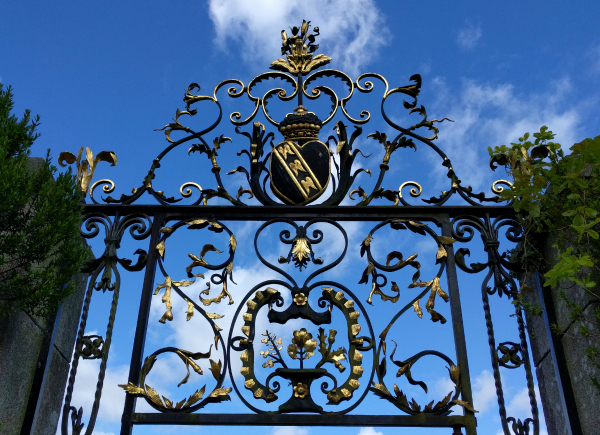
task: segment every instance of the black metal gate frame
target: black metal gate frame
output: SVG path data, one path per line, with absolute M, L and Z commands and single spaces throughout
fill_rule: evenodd
M 328 69 L 312 72 L 332 60 L 323 54 L 315 55 L 318 30 L 305 21 L 288 36 L 283 31 L 282 58 L 272 63 L 273 72 L 262 73 L 245 86 L 240 80 L 227 80 L 216 86 L 212 96 L 191 93 L 200 86 L 192 83 L 184 95 L 185 110 L 177 110 L 175 120 L 163 128 L 170 145 L 155 159 L 141 186 L 117 199 L 108 196 L 100 201 L 93 194 L 100 186 L 107 195 L 115 190 L 114 182 L 104 179 L 92 184 L 93 174 L 100 160 L 116 164 L 116 154 L 104 151 L 94 159 L 88 148 L 87 159 L 68 153 L 60 154 L 61 163 L 76 163 L 83 192 L 90 195 L 91 203 L 85 206 L 82 235 L 94 239 L 104 227 L 105 252 L 87 265 L 85 271 L 90 274 L 62 413 L 61 434 L 91 434 L 97 417 L 120 290 L 119 266 L 128 271 L 145 270 L 128 382 L 121 386 L 127 393 L 122 419 L 121 435 L 131 435 L 133 425 L 162 424 L 197 425 L 274 425 L 447 427 L 473 435 L 476 429 L 456 267 L 471 274 L 487 271 L 481 287 L 492 364 L 503 431 L 508 435 L 539 434 L 539 418 L 521 308 L 514 307 L 520 341 L 496 343 L 489 304 L 490 295 L 515 297 L 519 288 L 510 272 L 520 269 L 499 251 L 501 230 L 510 242 L 520 242 L 521 230 L 511 205 L 500 205 L 501 184 L 510 187 L 510 183 L 501 179 L 491 186 L 495 196 L 489 197 L 461 184 L 449 159 L 432 141 L 437 138 L 439 120 L 428 120 L 424 106 L 416 106 L 421 84 L 420 75 L 411 76 L 412 85 L 391 89 L 384 77 L 368 72 L 354 81 L 343 72 Z M 324 239 L 320 229 L 310 235 L 307 229 L 315 221 L 333 224 L 346 238 L 346 247 L 340 259 L 316 271 L 300 287 L 293 280 L 272 282 L 289 289 L 288 306 L 284 311 L 269 310 L 269 321 L 279 323 L 298 316 L 316 325 L 327 324 L 329 313 L 314 311 L 307 302 L 308 293 L 318 286 L 324 286 L 319 308 L 340 309 L 347 320 L 349 349 L 331 350 L 337 331 L 330 330 L 329 339 L 320 328 L 320 361 L 314 369 L 303 369 L 302 362 L 316 353 L 317 341 L 304 329 L 295 332 L 287 354 L 300 361 L 300 369 L 288 369 L 279 352 L 281 342 L 268 335 L 262 343 L 271 343 L 269 366 L 281 364 L 262 385 L 254 375 L 254 315 L 264 306 L 284 306 L 284 296 L 263 282 L 247 293 L 232 321 L 232 326 L 246 303 L 242 336 L 223 338 L 211 316 L 179 288 L 190 284 L 170 280 L 160 261 L 169 235 L 183 226 L 230 234 L 229 259 L 218 265 L 209 264 L 202 256 L 212 248 L 206 246 L 186 271 L 192 278 L 194 266 L 221 272 L 213 274 L 210 281 L 224 287 L 218 298 L 226 297 L 236 247 L 234 234 L 220 221 L 265 221 L 255 236 L 255 253 L 263 264 L 289 278 L 285 272 L 264 260 L 258 251 L 256 239 L 264 227 L 276 222 L 288 222 L 296 232 L 281 231 L 280 242 L 291 245 L 289 256 L 279 262 L 294 262 L 300 269 L 308 263 L 322 264 L 311 249 Z M 144 359 L 146 333 L 157 268 L 166 278 L 155 290 L 173 291 L 188 302 L 189 314 L 200 313 L 209 323 L 226 359 L 224 365 L 211 361 L 211 371 L 218 385 L 206 398 L 203 390 L 177 404 L 162 398 L 143 382 L 158 354 L 171 351 L 194 369 L 197 359 L 208 359 L 209 354 L 164 347 Z M 397 376 L 404 376 L 414 385 L 423 384 L 413 379 L 409 368 L 424 355 L 434 355 L 446 361 L 455 390 L 443 399 L 422 408 L 395 387 L 393 395 L 384 383 L 387 361 L 385 338 L 393 322 L 411 306 L 422 317 L 419 301 L 430 291 L 426 309 L 433 321 L 446 322 L 434 308 L 436 295 L 449 302 L 457 362 L 437 351 L 423 351 L 402 362 L 389 358 L 399 369 Z M 411 286 L 424 290 L 400 311 L 377 341 L 362 303 L 345 286 L 325 280 L 307 285 L 313 277 L 337 265 L 345 256 L 348 240 L 340 221 L 377 222 L 360 247 L 369 264 L 360 283 L 372 283 L 371 295 L 396 302 L 384 288 L 387 282 L 386 274 L 408 266 L 416 269 Z M 375 87 L 369 79 L 377 79 L 386 87 L 380 108 L 384 120 L 399 133 L 392 141 L 380 132 L 368 134 L 386 149 L 375 186 L 369 194 L 360 188 L 350 191 L 361 169 L 352 172 L 354 158 L 361 152 L 351 146 L 371 117 L 367 110 L 354 119 L 345 108 L 354 92 L 370 93 Z M 434 149 L 447 169 L 450 188 L 439 196 L 422 200 L 427 206 L 411 206 L 402 195 L 406 187 L 414 199 L 421 195 L 421 185 L 412 181 L 404 182 L 397 191 L 384 189 L 383 184 L 392 154 L 399 148 L 415 148 L 417 143 Z M 211 147 L 204 137 L 221 123 L 222 109 L 216 92 L 227 84 L 229 98 L 248 97 L 256 106 L 248 119 L 235 112 L 228 119 L 248 141 L 249 169 L 241 166 L 232 171 L 246 174 L 249 189 L 240 188 L 235 197 L 223 186 L 217 156 L 222 144 L 232 139 L 216 136 Z M 441 265 L 437 276 L 429 281 L 419 281 L 419 262 L 391 252 L 386 266 L 373 259 L 369 245 L 372 234 L 385 225 L 435 238 L 438 248 L 436 263 Z M 196 140 L 187 153 L 207 154 L 218 187 L 205 190 L 192 181 L 180 186 L 181 198 L 168 197 L 153 186 L 154 175 L 163 157 L 178 146 Z M 499 367 L 524 368 L 533 417 L 522 420 L 507 416 Z M 93 409 L 87 426 L 82 420 L 82 410 L 71 403 L 79 359 L 101 359 Z M 231 352 L 242 352 L 244 384 L 257 400 L 274 401 L 280 384 L 269 380 L 276 375 L 294 383 L 294 395 L 274 412 L 264 411 L 243 399 L 231 372 Z M 351 402 L 364 371 L 360 351 L 373 353 L 373 367 L 366 367 L 368 383 L 354 403 L 340 412 L 326 412 L 311 400 L 310 382 L 321 377 L 331 378 L 320 387 L 331 403 Z M 105 337 L 84 335 L 93 291 L 114 293 Z M 413 99 L 402 103 L 406 109 L 423 117 L 419 123 L 407 128 L 395 124 L 385 113 L 384 104 L 393 93 Z M 253 414 L 193 413 L 198 409 L 227 400 L 233 388 L 224 387 L 228 375 L 236 392 Z M 370 392 L 395 405 L 402 415 L 349 415 Z M 214 123 L 202 131 L 195 131 L 181 122 L 197 115 L 196 103 L 209 102 L 216 105 L 220 113 Z M 125 230 L 136 240 L 150 239 L 147 251 L 138 248 L 136 262 L 116 256 Z M 296 109 L 281 122 L 276 122 L 267 111 L 268 100 L 276 95 L 281 101 L 299 100 Z M 456 247 L 472 240 L 476 232 L 481 236 L 488 262 L 465 264 L 468 249 Z M 303 106 L 304 99 L 318 99 L 323 93 L 332 100 L 331 115 L 323 122 Z M 317 139 L 322 126 L 331 121 L 338 110 L 355 126 L 351 136 L 341 121 L 336 124 L 336 136 L 330 136 L 325 144 Z M 263 125 L 254 121 L 251 133 L 239 129 L 254 120 L 259 110 L 286 138 L 277 146 Z M 256 83 L 273 77 L 295 88 L 291 95 L 281 88 L 270 89 L 260 98 L 251 95 Z M 349 94 L 341 99 L 327 86 L 307 87 L 321 77 L 336 77 L 348 86 Z M 322 365 L 329 362 L 342 372 L 344 362 L 351 368 L 348 378 L 342 386 Z M 135 402 L 142 396 L 158 413 L 135 413 Z M 333 192 L 319 205 L 305 206 L 322 195 L 331 181 Z M 359 198 L 358 206 L 339 206 L 348 194 Z M 191 197 L 194 188 L 200 195 L 191 205 L 176 205 L 182 199 Z M 250 207 L 240 199 L 245 195 L 256 198 L 262 205 Z M 461 197 L 469 206 L 444 205 L 452 197 Z M 159 204 L 147 205 L 137 203 L 146 192 Z M 361 328 L 356 319 L 362 313 L 369 331 L 359 335 Z M 448 294 L 441 289 L 440 276 L 446 270 Z M 390 206 L 369 205 L 375 198 L 393 202 Z M 229 202 L 229 206 L 208 205 L 214 197 Z M 170 137 L 174 131 L 187 134 L 177 142 Z M 416 133 L 421 128 L 434 133 L 428 138 Z M 463 410 L 463 415 L 450 416 L 451 408 Z M 423 221 L 438 227 L 440 237 Z M 168 303 L 164 321 L 172 316 Z M 338 160 L 328 146 L 333 141 Z
M 499 259 L 497 225 L 508 225 L 518 234 L 512 209 L 505 206 L 446 206 L 442 208 L 413 206 L 402 208 L 372 206 L 367 209 L 358 209 L 354 207 L 250 207 L 241 214 L 239 209 L 225 206 L 205 206 L 199 211 L 195 206 L 161 206 L 135 205 L 127 206 L 127 215 L 121 218 L 119 214 L 120 205 L 87 205 L 85 209 L 86 216 L 114 216 L 114 221 L 125 220 L 130 217 L 137 222 L 141 217 L 152 224 L 142 230 L 142 235 L 150 240 L 128 382 L 137 383 L 143 363 L 145 338 L 159 252 L 155 249 L 166 222 L 202 218 L 212 221 L 228 221 L 243 220 L 268 221 L 274 219 L 292 219 L 296 221 L 308 221 L 312 218 L 325 216 L 336 221 L 362 221 L 379 222 L 394 219 L 407 219 L 421 222 L 440 222 L 443 236 L 453 237 L 460 241 L 470 241 L 474 233 L 465 234 L 465 225 L 479 229 L 490 258 L 489 264 L 475 266 L 478 271 L 489 268 L 489 273 L 481 287 L 488 330 L 492 363 L 503 420 L 510 424 L 513 419 L 506 416 L 503 404 L 499 366 L 510 367 L 497 353 L 489 308 L 488 293 L 514 291 L 509 288 L 510 279 L 501 269 Z M 374 426 L 443 427 L 467 428 L 467 433 L 475 433 L 476 420 L 473 413 L 466 408 L 463 416 L 452 416 L 425 414 L 409 415 L 360 415 L 327 413 L 318 415 L 265 413 L 255 414 L 134 413 L 136 396 L 127 394 L 122 421 L 122 434 L 131 433 L 132 425 L 155 424 L 206 425 L 255 425 Z M 461 368 L 461 386 L 462 400 L 472 404 L 472 398 L 458 284 L 455 265 L 455 253 L 452 245 L 448 245 L 447 283 L 448 287 L 457 358 Z M 511 343 L 519 352 L 513 352 L 513 368 L 525 364 L 527 380 L 532 391 L 533 385 L 521 312 L 517 309 L 517 315 L 521 344 Z M 69 410 L 67 401 L 63 416 L 63 433 L 67 433 L 66 426 Z M 84 339 L 82 327 L 76 349 L 75 362 L 83 346 L 78 343 Z M 494 280 L 494 289 L 489 289 L 488 282 L 492 276 Z M 531 396 L 532 404 L 535 408 L 535 396 Z M 103 349 L 109 349 L 105 341 Z M 537 420 L 537 409 L 533 408 Z M 522 353 L 522 360 L 517 353 Z

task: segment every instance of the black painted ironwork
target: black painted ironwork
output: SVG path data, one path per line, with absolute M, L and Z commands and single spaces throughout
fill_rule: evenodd
M 169 144 L 155 159 L 141 185 L 128 194 L 98 198 L 97 189 L 108 195 L 117 188 L 111 180 L 84 181 L 92 203 L 86 205 L 82 235 L 89 239 L 104 236 L 105 252 L 85 268 L 90 275 L 60 424 L 62 435 L 92 434 L 98 413 L 121 286 L 121 270 L 145 272 L 127 384 L 121 385 L 126 395 L 120 435 L 129 435 L 136 424 L 384 426 L 445 427 L 472 435 L 477 431 L 456 266 L 467 273 L 483 273 L 482 298 L 502 426 L 505 434 L 539 433 L 539 419 L 522 313 L 518 307 L 515 311 L 520 343 L 503 342 L 497 347 L 490 309 L 490 296 L 515 296 L 518 287 L 511 273 L 518 269 L 500 250 L 502 229 L 509 242 L 520 242 L 520 230 L 511 208 L 496 195 L 509 183 L 501 180 L 493 184 L 490 198 L 461 183 L 449 159 L 435 143 L 439 120 L 428 120 L 425 108 L 416 104 L 422 77 L 413 74 L 410 85 L 390 89 L 386 79 L 375 73 L 362 74 L 355 82 L 344 73 L 330 68 L 312 72 L 332 59 L 314 54 L 317 31 L 306 23 L 283 36 L 282 52 L 288 56 L 272 63 L 272 70 L 253 79 L 247 86 L 237 79 L 220 82 L 212 95 L 195 94 L 201 88 L 193 82 L 184 93 L 185 110 L 177 110 L 175 120 L 163 127 Z M 165 310 L 160 323 L 173 320 L 172 298 L 180 298 L 188 304 L 187 319 L 198 319 L 215 342 L 206 349 L 161 348 L 149 352 L 145 347 L 153 291 L 161 295 Z M 365 156 L 355 145 L 372 115 L 364 109 L 357 118 L 350 116 L 347 105 L 355 92 L 369 94 L 375 89 L 372 78 L 385 85 L 380 113 L 395 137 L 376 131 L 367 135 L 385 151 L 374 187 L 368 192 L 356 181 L 358 176 L 372 171 L 354 161 Z M 439 156 L 448 176 L 448 189 L 416 204 L 424 189 L 415 181 L 404 181 L 397 190 L 386 189 L 392 155 L 402 149 L 414 151 L 426 146 Z M 228 119 L 248 145 L 237 154 L 248 156 L 249 163 L 228 173 L 244 173 L 248 185 L 231 194 L 226 188 L 217 159 L 231 138 L 212 133 L 221 125 L 223 110 L 216 93 L 226 85 L 228 98 L 248 97 L 255 107 L 247 118 L 235 111 Z M 154 179 L 164 157 L 187 142 L 189 155 L 206 154 L 216 185 L 208 190 L 193 181 L 182 184 L 179 199 L 154 188 Z M 276 276 L 240 293 L 234 291 L 234 260 L 239 247 L 234 233 L 226 223 L 230 221 L 254 221 L 260 225 L 254 234 L 253 255 Z M 212 386 L 200 388 L 179 402 L 162 396 L 145 381 L 156 361 L 169 355 L 175 355 L 188 370 L 180 385 L 197 375 L 212 376 Z M 450 356 L 423 343 L 424 349 L 410 356 L 397 343 L 403 339 L 392 327 L 409 316 L 451 329 L 456 353 Z M 221 252 L 209 242 L 190 256 L 185 272 L 170 270 L 164 260 L 172 236 L 190 230 L 219 237 L 229 245 L 221 263 L 211 264 L 206 255 Z M 428 404 L 419 404 L 394 384 L 404 380 L 427 391 L 428 386 L 411 372 L 425 358 L 436 359 L 447 367 L 453 390 Z M 389 249 L 384 263 L 370 242 L 386 230 L 420 238 L 436 246 L 436 274 L 421 277 L 424 258 Z M 532 418 L 521 420 L 506 415 L 500 366 L 524 369 L 530 397 Z M 82 408 L 72 401 L 79 360 L 96 357 L 101 361 L 90 419 L 84 423 Z M 96 291 L 113 293 L 107 330 L 101 335 L 85 335 L 91 299 Z M 398 125 L 385 113 L 386 101 L 393 94 L 404 96 L 403 108 L 421 119 L 409 128 Z M 353 286 L 331 279 L 331 273 L 355 248 L 362 259 L 360 270 L 350 277 Z M 356 414 L 365 397 L 378 396 L 398 410 L 390 415 Z M 215 104 L 218 115 L 207 128 L 194 129 L 183 122 L 198 117 L 198 103 Z M 400 304 L 382 331 L 373 328 L 371 304 Z M 466 265 L 467 244 L 477 232 L 481 235 L 488 262 Z M 304 325 L 285 338 L 256 326 L 259 317 L 273 326 L 301 318 Z M 135 250 L 136 262 L 118 255 L 126 230 L 137 241 L 148 240 L 148 248 Z M 276 96 L 283 103 L 297 98 L 297 107 L 278 123 L 268 109 L 269 100 Z M 324 95 L 332 101 L 331 111 L 322 121 L 304 106 Z M 351 240 L 344 225 L 347 220 L 374 224 L 361 240 Z M 260 98 L 252 95 L 258 82 L 277 78 L 294 90 L 290 93 L 280 87 L 269 90 Z M 269 244 L 284 247 L 287 253 L 278 259 L 264 252 L 259 240 L 276 231 Z M 328 86 L 314 84 L 322 78 L 339 79 L 349 92 L 342 99 Z M 238 306 L 231 320 L 212 312 L 212 305 L 224 301 Z M 318 254 L 335 237 L 343 242 L 340 254 L 332 259 Z M 319 134 L 338 114 L 353 126 L 349 127 L 339 119 L 327 141 L 319 141 Z M 227 414 L 227 400 L 237 397 L 250 413 Z M 199 277 L 207 280 L 207 288 L 194 298 L 187 290 Z M 285 140 L 275 145 L 275 133 L 256 120 L 259 113 L 282 134 Z M 408 286 L 390 280 L 400 270 L 413 272 Z M 144 399 L 156 412 L 136 413 L 136 400 Z M 435 306 L 449 305 L 450 318 L 446 319 Z M 343 329 L 332 328 L 333 317 L 343 320 Z M 142 203 L 146 192 L 156 204 Z M 430 138 L 416 133 L 423 129 L 431 131 Z M 230 325 L 227 335 L 221 333 L 224 322 Z M 342 205 L 344 200 L 355 201 L 355 205 Z M 320 197 L 321 204 L 308 205 Z

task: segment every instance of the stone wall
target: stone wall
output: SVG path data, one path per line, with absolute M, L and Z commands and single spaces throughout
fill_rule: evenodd
M 63 398 L 86 286 L 87 275 L 76 275 L 76 291 L 63 303 L 58 319 L 44 319 L 19 312 L 7 318 L 0 318 L 0 434 L 20 434 L 25 416 L 41 350 L 45 349 L 54 334 L 54 341 L 49 353 L 50 359 L 38 409 L 35 427 L 31 433 L 38 435 L 55 435 Z M 44 158 L 29 158 L 28 168 L 33 171 L 44 164 Z
M 9 317 L 0 320 L 0 393 L 0 434 L 19 434 L 23 423 L 36 367 L 45 332 L 49 326 L 52 331 L 55 319 L 49 321 L 19 312 Z M 87 275 L 81 275 L 76 278 L 77 289 L 63 304 L 59 319 L 54 342 L 51 350 L 50 363 L 41 400 L 34 433 L 38 435 L 55 435 L 66 383 L 85 291 Z
M 597 346 L 600 333 L 598 327 L 584 319 L 573 318 L 568 305 L 560 295 L 561 290 L 567 294 L 570 300 L 581 306 L 585 319 L 593 318 L 595 309 L 600 309 L 600 302 L 572 283 L 564 283 L 551 290 L 544 288 L 545 298 L 549 303 L 547 316 L 548 324 L 543 316 L 526 316 L 532 349 L 532 356 L 535 367 L 549 435 L 565 435 L 570 433 L 567 429 L 567 407 L 574 407 L 581 426 L 581 432 L 585 435 L 598 435 L 600 431 L 600 392 L 593 384 L 591 380 L 595 375 L 600 381 L 600 370 L 592 364 L 586 355 L 586 349 L 593 344 Z M 534 278 L 529 276 L 526 283 L 535 291 L 525 294 L 527 301 L 544 305 Z M 554 334 L 554 355 L 551 351 L 551 343 L 547 329 L 549 323 L 556 324 L 561 334 Z M 560 375 L 570 386 L 571 392 L 565 391 L 561 394 L 558 381 Z M 557 363 L 560 368 L 560 351 L 564 355 L 563 359 L 566 367 L 566 373 L 557 373 Z M 579 330 L 581 324 L 591 331 L 590 337 L 584 338 Z M 553 258 L 552 248 L 546 247 L 548 258 Z

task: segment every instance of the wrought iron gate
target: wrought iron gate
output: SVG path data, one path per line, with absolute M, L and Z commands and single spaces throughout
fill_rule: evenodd
M 332 59 L 316 52 L 318 29 L 305 22 L 283 35 L 282 54 L 287 56 L 270 64 L 273 71 L 256 76 L 247 86 L 237 79 L 221 82 L 211 95 L 201 95 L 197 84 L 190 85 L 184 96 L 185 106 L 163 130 L 170 145 L 155 158 L 142 184 L 128 195 L 98 199 L 98 192 L 111 195 L 116 185 L 106 178 L 92 184 L 92 176 L 99 160 L 117 163 L 114 153 L 104 152 L 95 157 L 61 153 L 62 163 L 76 163 L 84 192 L 90 192 L 82 232 L 87 239 L 104 236 L 105 253 L 88 264 L 89 280 L 61 420 L 62 434 L 92 433 L 99 408 L 121 285 L 121 271 L 145 270 L 129 376 L 121 385 L 126 395 L 121 434 L 130 434 L 134 425 L 160 424 L 237 425 L 403 426 L 454 428 L 454 433 L 477 433 L 456 268 L 485 275 L 481 288 L 491 359 L 502 423 L 505 434 L 539 433 L 539 423 L 522 313 L 516 308 L 519 342 L 496 342 L 488 299 L 495 295 L 515 296 L 518 287 L 509 271 L 514 268 L 499 248 L 502 237 L 517 243 L 521 232 L 512 210 L 497 195 L 508 182 L 495 181 L 490 198 L 461 184 L 449 158 L 434 144 L 440 120 L 429 120 L 425 108 L 417 104 L 422 77 L 413 75 L 408 86 L 390 88 L 385 78 L 375 73 L 363 74 L 355 81 L 339 70 L 319 69 Z M 404 181 L 397 190 L 389 189 L 392 155 L 401 149 L 416 151 L 422 147 L 432 150 L 446 170 L 448 189 L 429 199 L 421 199 L 422 186 L 414 181 Z M 167 347 L 157 350 L 144 348 L 153 294 L 160 294 L 164 305 L 163 324 L 180 315 L 199 324 L 199 333 L 210 338 L 211 345 L 204 349 Z M 207 189 L 192 181 L 182 184 L 179 199 L 155 189 L 154 179 L 164 157 L 188 143 L 188 154 L 206 154 L 216 187 Z M 249 163 L 228 173 L 243 174 L 248 186 L 228 192 L 217 160 L 232 140 L 219 133 L 223 111 L 217 92 L 226 85 L 228 98 L 247 97 L 254 108 L 246 119 L 237 111 L 228 118 L 238 134 L 233 142 L 246 144 L 238 154 L 247 156 Z M 173 353 L 188 369 L 181 386 L 194 376 L 206 385 L 182 400 L 170 400 L 151 387 L 147 379 L 158 359 Z M 251 250 L 268 273 L 267 279 L 249 288 L 235 278 L 234 260 L 240 249 L 231 221 L 257 222 Z M 452 390 L 427 404 L 419 403 L 397 385 L 404 380 L 427 391 L 428 386 L 413 375 L 423 360 L 434 358 L 447 367 Z M 522 421 L 506 415 L 499 367 L 524 368 L 533 417 Z M 101 359 L 94 404 L 89 421 L 82 421 L 82 410 L 71 398 L 80 360 Z M 395 137 L 378 132 L 362 133 L 372 116 L 366 109 L 355 119 L 347 106 L 354 94 L 370 94 L 376 87 L 371 80 L 380 81 L 384 89 L 380 113 Z M 228 247 L 223 253 L 212 243 L 204 242 L 199 255 L 189 253 L 189 266 L 176 270 L 165 263 L 172 238 L 190 230 Z M 416 334 L 426 321 L 448 331 L 455 345 L 453 354 L 430 349 L 426 340 L 419 352 L 407 354 L 402 345 L 404 334 Z M 91 297 L 99 290 L 114 295 L 105 335 L 85 335 Z M 357 139 L 383 145 L 383 156 L 373 188 L 364 190 L 356 178 L 378 170 L 357 165 Z M 408 128 L 397 124 L 384 108 L 389 96 L 402 95 L 404 110 L 421 120 Z M 435 246 L 429 257 L 396 250 L 393 233 Z M 135 241 L 149 240 L 148 249 L 138 249 L 136 263 L 119 255 L 120 242 L 127 230 Z M 196 131 L 187 123 L 200 118 L 197 105 L 210 102 L 219 113 L 212 125 Z M 372 415 L 360 413 L 362 400 L 374 394 L 396 411 Z M 273 96 L 284 102 L 297 100 L 297 107 L 278 122 L 267 107 Z M 480 234 L 487 260 L 467 265 L 465 260 L 475 234 Z M 261 82 L 269 79 L 280 79 L 292 92 L 277 86 L 259 98 L 252 94 Z M 306 109 L 322 97 L 333 103 L 325 120 Z M 352 285 L 332 277 L 345 260 L 359 267 L 345 275 Z M 358 239 L 347 232 L 348 221 L 358 221 L 369 227 Z M 237 307 L 231 319 L 213 312 L 222 300 Z M 336 79 L 348 88 L 343 99 L 329 86 L 314 83 Z M 229 413 L 227 401 L 234 397 L 245 405 L 247 413 Z M 339 119 L 327 141 L 322 130 L 338 116 L 352 124 L 350 129 Z M 156 412 L 135 412 L 136 400 L 145 400 Z M 173 312 L 173 300 L 179 298 L 187 304 L 186 312 Z M 281 337 L 272 331 L 291 322 L 292 328 Z M 407 319 L 416 326 L 399 330 L 398 323 Z M 202 278 L 208 287 L 192 297 Z M 260 115 L 273 127 L 255 121 Z M 409 271 L 409 280 L 396 278 Z M 416 133 L 428 129 L 430 138 Z M 154 204 L 141 203 L 151 195 Z M 390 240 L 376 249 L 373 243 Z M 274 126 L 284 138 L 277 140 Z M 362 258 L 353 261 L 350 251 Z M 214 262 L 219 254 L 226 260 Z M 319 205 L 307 205 L 320 198 Z

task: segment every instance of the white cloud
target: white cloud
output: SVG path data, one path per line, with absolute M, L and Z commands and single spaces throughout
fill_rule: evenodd
M 429 107 L 432 118 L 448 117 L 456 122 L 440 124 L 440 133 L 437 143 L 453 162 L 454 167 L 464 186 L 471 185 L 477 191 L 483 191 L 490 195 L 490 181 L 503 177 L 501 173 L 491 173 L 488 164 L 489 157 L 486 147 L 513 143 L 526 132 L 535 133 L 543 125 L 547 125 L 556 135 L 556 141 L 567 147 L 581 139 L 579 132 L 581 121 L 585 112 L 584 104 L 573 104 L 571 100 L 572 88 L 570 79 L 566 77 L 550 83 L 545 91 L 520 95 L 512 84 L 495 84 L 483 83 L 472 80 L 464 80 L 460 90 L 452 89 L 444 78 L 436 77 L 433 82 L 437 98 Z
M 302 2 L 286 2 L 274 0 L 258 0 L 251 2 L 244 0 L 211 0 L 209 6 L 209 14 L 215 26 L 217 43 L 225 50 L 227 42 L 232 42 L 239 49 L 244 60 L 255 63 L 257 57 L 269 62 L 279 58 L 281 45 L 280 34 L 281 30 L 301 24 L 303 19 L 310 20 L 311 24 L 320 28 L 321 34 L 316 41 L 322 46 L 319 51 L 333 58 L 335 63 L 340 62 L 343 68 L 352 74 L 356 74 L 374 57 L 381 46 L 388 42 L 390 33 L 385 25 L 382 15 L 373 0 L 306 0 Z
M 361 428 L 358 434 L 359 435 L 383 435 L 383 433 L 379 431 L 377 431 L 372 427 L 364 427 L 362 428 Z
M 433 385 L 433 391 L 436 397 L 445 397 L 449 392 L 454 391 L 455 385 L 452 380 L 448 377 L 444 377 L 436 380 Z
M 456 40 L 459 46 L 464 49 L 469 50 L 473 49 L 476 46 L 482 35 L 482 30 L 480 26 L 475 26 L 471 24 L 468 24 L 458 32 Z
M 484 414 L 496 400 L 496 395 L 494 379 L 492 374 L 488 370 L 483 370 L 479 375 L 475 377 L 472 384 L 473 388 L 473 405 L 476 410 L 479 411 L 479 415 Z
M 272 435 L 306 435 L 310 432 L 307 429 L 293 426 L 288 426 L 290 427 L 277 427 L 273 428 Z
M 117 384 L 127 384 L 129 369 L 128 365 L 111 366 L 109 361 L 105 375 L 97 422 L 120 422 L 125 398 L 125 392 Z M 82 360 L 79 364 L 71 405 L 77 408 L 82 407 L 84 415 L 83 422 L 87 423 L 94 399 L 94 392 L 96 387 L 100 364 L 100 360 Z
M 506 409 L 508 416 L 512 416 L 523 421 L 527 418 L 531 418 L 531 408 L 529 396 L 529 390 L 525 387 L 518 391 L 508 402 Z M 541 401 L 539 389 L 537 385 L 534 387 L 538 409 L 541 409 Z M 542 422 L 542 426 L 544 426 L 543 421 Z

